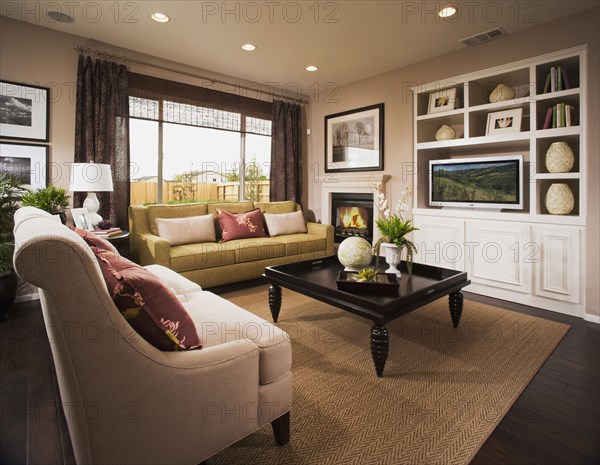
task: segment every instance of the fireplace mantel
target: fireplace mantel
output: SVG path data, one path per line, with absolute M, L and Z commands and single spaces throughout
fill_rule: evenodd
M 331 224 L 331 202 L 333 193 L 374 193 L 377 186 L 380 186 L 384 193 L 388 196 L 386 184 L 391 179 L 390 175 L 382 173 L 331 173 L 323 176 L 320 180 L 322 184 L 322 196 L 321 221 L 325 224 Z M 375 227 L 374 234 L 374 242 L 379 238 L 379 232 Z

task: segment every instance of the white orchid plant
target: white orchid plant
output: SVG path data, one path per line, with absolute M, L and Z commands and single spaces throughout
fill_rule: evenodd
M 410 274 L 412 271 L 413 257 L 417 252 L 417 248 L 415 244 L 405 236 L 418 228 L 414 227 L 410 219 L 405 219 L 405 216 L 409 213 L 412 196 L 412 186 L 407 186 L 403 191 L 401 197 L 393 210 L 388 206 L 388 202 L 384 192 L 382 191 L 381 186 L 377 186 L 375 190 L 375 204 L 380 216 L 375 222 L 382 236 L 373 246 L 378 266 L 380 247 L 382 243 L 394 243 L 399 249 L 406 248 L 407 252 L 407 268 Z

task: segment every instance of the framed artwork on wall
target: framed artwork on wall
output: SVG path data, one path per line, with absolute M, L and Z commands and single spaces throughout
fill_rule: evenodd
M 378 104 L 344 112 L 325 116 L 325 172 L 374 171 L 383 170 L 384 166 L 383 152 L 384 148 L 384 103 Z
M 14 176 L 22 183 L 36 189 L 46 187 L 49 174 L 49 165 L 48 161 L 49 149 L 47 145 L 33 145 L 4 142 L 0 144 L 0 173 L 8 173 Z
M 0 80 L 0 138 L 25 140 L 45 142 L 49 142 L 49 88 Z
M 488 114 L 486 133 L 486 135 L 491 135 L 507 133 L 513 133 L 520 132 L 522 113 L 522 108 L 518 108 Z
M 429 95 L 428 114 L 453 110 L 456 108 L 456 100 L 457 88 L 449 88 L 434 92 Z

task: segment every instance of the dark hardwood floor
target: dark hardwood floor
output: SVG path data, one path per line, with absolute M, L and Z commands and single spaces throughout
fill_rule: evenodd
M 472 461 L 472 465 L 525 464 L 559 465 L 564 464 L 590 465 L 600 463 L 600 326 L 577 318 L 465 293 L 465 297 L 503 308 L 569 324 L 571 329 Z M 75 462 L 64 418 L 56 385 L 49 345 L 38 300 L 16 304 L 9 312 L 5 321 L 0 322 L 0 464 L 5 465 L 32 464 L 74 464 Z

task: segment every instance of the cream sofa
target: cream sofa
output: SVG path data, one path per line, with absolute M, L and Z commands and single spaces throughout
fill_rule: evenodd
M 159 236 L 155 218 L 177 218 L 212 214 L 216 217 L 218 209 L 238 213 L 246 212 L 258 207 L 265 213 L 277 214 L 294 212 L 300 210 L 299 204 L 288 202 L 255 202 L 202 203 L 178 205 L 131 206 L 129 210 L 130 244 L 132 260 L 143 265 L 159 264 L 171 269 L 206 288 L 260 277 L 267 266 L 312 259 L 333 255 L 334 231 L 333 226 L 307 222 L 307 233 L 248 239 L 241 239 L 225 242 L 209 242 L 173 246 L 166 240 Z
M 277 442 L 283 444 L 289 439 L 289 412 L 292 400 L 291 349 L 288 335 L 276 326 L 209 292 L 165 267 L 153 265 L 147 267 L 172 290 L 193 320 L 202 344 L 203 349 L 179 352 L 162 352 L 148 343 L 131 328 L 112 301 L 96 258 L 82 238 L 45 212 L 32 207 L 23 207 L 15 213 L 15 269 L 22 279 L 38 287 L 45 324 L 48 333 L 62 401 L 77 464 L 197 464 L 271 421 Z

